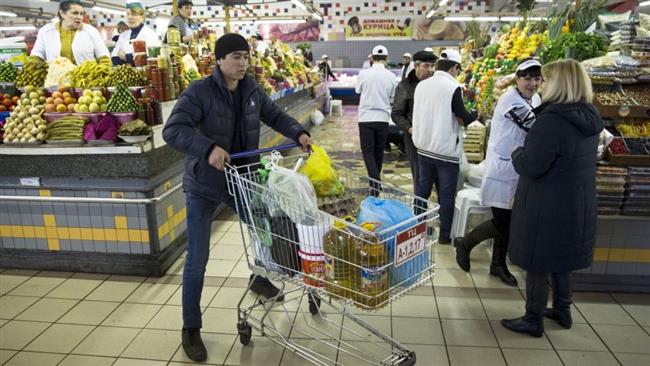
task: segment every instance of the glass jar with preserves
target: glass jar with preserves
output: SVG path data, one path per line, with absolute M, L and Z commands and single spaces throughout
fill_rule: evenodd
M 139 40 L 135 39 L 137 40 L 132 40 L 133 52 L 136 53 L 145 53 L 145 55 L 147 51 L 146 42 L 143 40 Z
M 143 52 L 138 52 L 140 53 L 134 53 L 133 60 L 134 58 L 134 65 L 137 67 L 142 67 L 147 65 L 147 54 Z

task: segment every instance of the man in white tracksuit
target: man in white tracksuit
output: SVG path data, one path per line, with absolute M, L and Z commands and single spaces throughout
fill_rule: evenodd
M 428 199 L 435 183 L 440 209 L 440 230 L 438 242 L 442 244 L 451 244 L 450 236 L 459 171 L 460 160 L 463 153 L 463 147 L 462 126 L 466 125 L 475 120 L 477 116 L 476 112 L 468 113 L 463 104 L 461 84 L 455 79 L 461 69 L 461 57 L 458 51 L 451 49 L 447 49 L 442 52 L 433 76 L 419 83 L 414 93 L 413 126 L 413 141 L 419 156 L 419 175 L 415 193 L 419 197 Z
M 386 47 L 379 45 L 372 50 L 373 65 L 369 69 L 365 69 L 360 72 L 356 86 L 356 92 L 360 94 L 360 101 L 358 109 L 358 118 L 361 149 L 369 178 L 379 181 L 383 163 L 384 150 L 388 138 L 389 124 L 391 117 L 391 102 L 396 90 L 397 82 L 395 75 L 384 67 L 388 56 Z M 382 187 L 374 181 L 370 181 L 371 194 L 377 196 Z

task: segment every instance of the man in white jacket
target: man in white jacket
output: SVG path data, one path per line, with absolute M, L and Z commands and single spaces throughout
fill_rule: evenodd
M 460 160 L 463 153 L 463 147 L 462 126 L 466 125 L 475 120 L 477 116 L 476 112 L 468 113 L 464 106 L 461 85 L 456 79 L 461 67 L 461 57 L 458 51 L 451 49 L 447 49 L 442 52 L 437 64 L 437 70 L 432 77 L 420 82 L 416 88 L 414 96 L 413 122 L 413 132 L 412 137 L 419 156 L 419 175 L 415 194 L 419 197 L 428 199 L 435 184 L 440 210 L 440 230 L 438 242 L 442 244 L 451 244 L 450 236 L 459 171 Z
M 359 74 L 356 86 L 356 92 L 361 95 L 358 110 L 358 118 L 361 149 L 369 177 L 379 181 L 383 163 L 384 150 L 388 137 L 388 126 L 391 119 L 391 103 L 397 84 L 396 76 L 385 67 L 388 55 L 386 47 L 379 45 L 372 50 L 373 65 L 368 69 L 362 70 Z M 376 182 L 371 181 L 371 194 L 377 196 L 381 188 Z

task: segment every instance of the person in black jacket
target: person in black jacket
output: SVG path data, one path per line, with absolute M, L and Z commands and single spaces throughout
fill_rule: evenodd
M 509 256 L 512 262 L 527 271 L 525 316 L 514 319 L 505 319 L 500 322 L 507 329 L 541 338 L 544 330 L 543 319 L 545 315 L 567 329 L 572 325 L 570 309 L 571 299 L 570 272 L 591 266 L 596 230 L 597 211 L 596 194 L 596 166 L 599 135 L 603 128 L 603 123 L 598 111 L 591 103 L 593 96 L 590 80 L 582 65 L 574 60 L 560 60 L 543 66 L 542 73 L 545 84 L 542 91 L 542 105 L 534 110 L 537 120 L 527 135 L 523 146 L 513 150 L 512 162 L 516 171 L 520 176 L 515 196 L 511 220 Z M 553 293 L 553 309 L 546 309 L 549 284 L 549 277 Z
M 437 57 L 431 52 L 422 50 L 417 52 L 413 55 L 414 69 L 401 81 L 397 87 L 393 101 L 392 108 L 391 117 L 394 123 L 404 131 L 404 142 L 406 154 L 410 163 L 413 181 L 414 191 L 418 178 L 418 155 L 411 136 L 412 131 L 413 98 L 416 87 L 420 81 L 430 77 L 433 73 Z
M 255 81 L 246 74 L 249 58 L 249 45 L 244 37 L 231 33 L 217 39 L 215 53 L 218 65 L 211 76 L 192 83 L 179 98 L 163 130 L 163 136 L 167 144 L 187 155 L 183 183 L 186 194 L 188 244 L 186 260 L 183 275 L 183 318 L 182 345 L 188 357 L 196 362 L 207 359 L 207 352 L 200 336 L 201 320 L 200 300 L 209 253 L 211 224 L 215 209 L 223 202 L 235 210 L 234 199 L 228 194 L 224 172 L 226 162 L 237 166 L 251 161 L 230 161 L 230 153 L 258 149 L 260 133 L 260 120 L 278 132 L 300 143 L 307 150 L 311 144 L 310 136 L 299 123 L 276 106 Z M 283 296 L 267 278 L 251 276 L 250 290 L 266 297 L 281 301 Z

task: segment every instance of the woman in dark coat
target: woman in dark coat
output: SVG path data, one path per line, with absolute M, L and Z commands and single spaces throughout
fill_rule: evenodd
M 595 177 L 596 169 L 598 138 L 603 126 L 599 113 L 591 103 L 593 94 L 589 77 L 581 65 L 573 60 L 559 60 L 541 68 L 544 81 L 542 93 L 542 105 L 534 111 L 537 121 L 526 136 L 524 146 L 516 149 L 512 154 L 513 165 L 520 177 L 515 197 L 511 222 L 509 257 L 513 263 L 527 271 L 526 284 L 526 314 L 519 318 L 500 321 L 504 327 L 513 331 L 541 337 L 544 329 L 543 320 L 545 315 L 568 329 L 572 324 L 570 309 L 571 299 L 570 272 L 591 266 L 595 238 L 597 214 Z M 548 295 L 549 279 L 553 292 L 553 309 L 546 309 Z

